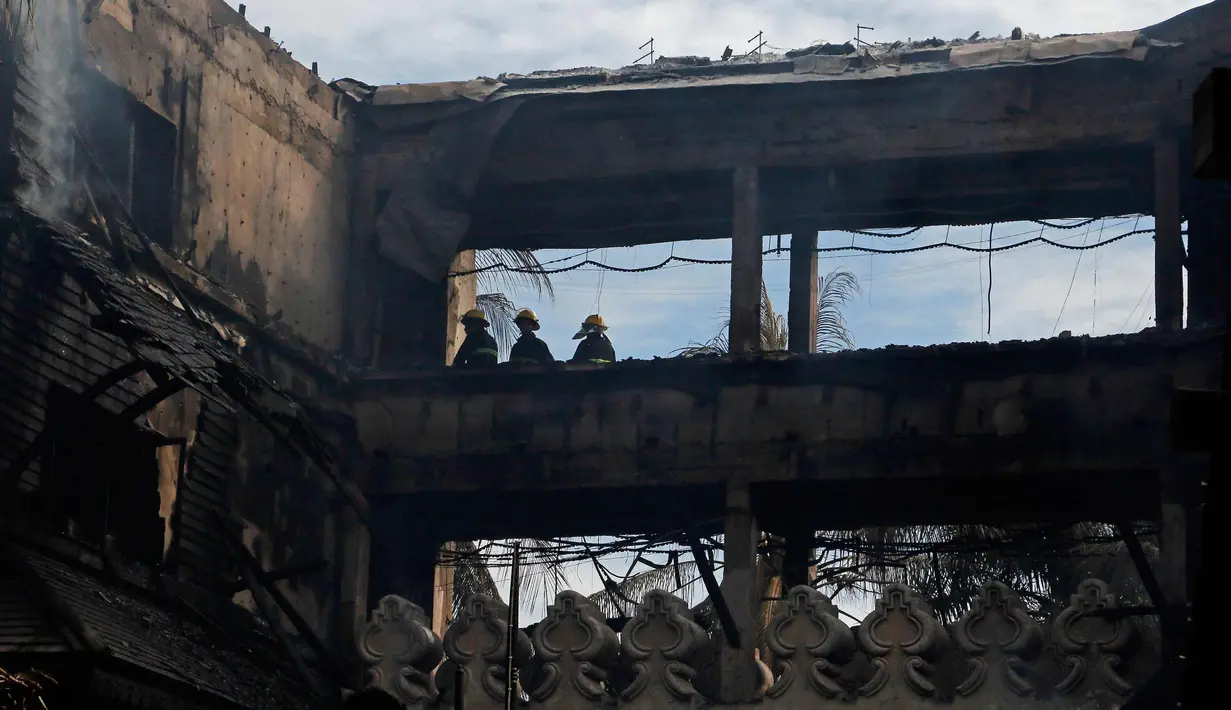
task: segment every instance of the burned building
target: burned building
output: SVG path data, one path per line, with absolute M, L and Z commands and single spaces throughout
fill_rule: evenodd
M 219 0 L 180 3 L 44 1 L 31 6 L 10 2 L 0 68 L 0 130 L 6 155 L 0 260 L 0 463 L 4 528 L 0 586 L 0 663 L 51 674 L 60 708 L 114 702 L 153 707 L 307 707 L 335 700 L 345 672 L 336 649 L 353 646 L 347 614 L 363 616 L 367 599 L 351 584 L 365 502 L 345 481 L 356 439 L 338 394 L 349 227 L 347 193 L 352 118 L 342 97 Z
M 0 497 L 5 507 L 0 605 L 0 665 L 47 670 L 71 699 L 162 707 L 304 707 L 330 702 L 365 676 L 413 707 L 444 703 L 456 692 L 440 661 L 462 668 L 468 706 L 499 704 L 502 603 L 476 596 L 455 623 L 443 545 L 455 540 L 677 531 L 726 535 L 726 573 L 710 594 L 721 620 L 712 634 L 671 594 L 651 592 L 616 637 L 584 596 L 562 593 L 532 637 L 514 635 L 533 704 L 600 707 L 618 689 L 624 705 L 737 703 L 1037 706 L 1046 694 L 1118 704 L 1132 691 L 1131 630 L 1110 613 L 1079 627 L 1074 620 L 1117 605 L 1106 584 L 1088 580 L 1046 626 L 1022 619 L 1015 594 L 991 581 L 978 592 L 977 616 L 947 630 L 913 590 L 892 587 L 855 632 L 806 584 L 811 531 L 868 525 L 1162 519 L 1159 584 L 1176 604 L 1188 598 L 1192 501 L 1176 482 L 1191 466 L 1166 445 L 1172 392 L 1219 385 L 1220 318 L 1228 309 L 1225 193 L 1190 179 L 1192 91 L 1213 65 L 1228 62 L 1228 4 L 1217 2 L 1140 31 L 836 53 L 824 47 L 748 62 L 672 64 L 379 87 L 348 79 L 328 84 L 222 0 L 41 2 L 32 16 L 10 13 L 0 65 L 4 251 L 0 251 Z M 791 233 L 791 333 L 813 330 L 818 231 L 1124 214 L 1154 214 L 1158 329 L 1141 335 L 816 354 L 799 338 L 788 353 L 756 353 L 762 234 Z M 442 371 L 458 342 L 458 315 L 475 302 L 474 249 L 608 246 L 732 237 L 731 358 L 505 368 L 492 372 Z M 768 668 L 753 651 L 759 533 L 785 537 L 792 590 L 768 627 L 774 656 L 800 664 Z M 1096 669 L 1051 681 L 1036 645 L 1046 635 L 1066 666 Z M 1013 669 L 990 684 L 966 672 L 935 676 L 948 663 Z M 995 621 L 996 643 L 974 627 Z M 866 664 L 834 679 L 860 653 Z

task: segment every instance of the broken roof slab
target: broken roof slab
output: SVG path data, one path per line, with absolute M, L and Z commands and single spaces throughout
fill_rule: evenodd
M 441 262 L 459 248 L 590 248 L 730 236 L 731 169 L 747 164 L 761 167 L 763 232 L 957 224 L 1151 211 L 1151 146 L 1163 123 L 1187 127 L 1189 94 L 1210 67 L 1231 57 L 1231 6 L 1214 2 L 1156 26 L 1136 31 L 1039 39 L 1006 40 L 866 55 L 803 55 L 774 61 L 683 66 L 657 65 L 610 71 L 580 71 L 443 84 L 370 87 L 343 81 L 336 85 L 369 105 L 362 113 L 375 129 L 363 166 L 376 190 L 392 192 L 376 224 L 386 255 L 429 276 L 444 272 Z

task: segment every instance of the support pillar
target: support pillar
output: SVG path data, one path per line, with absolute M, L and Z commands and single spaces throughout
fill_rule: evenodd
M 1225 325 L 1227 313 L 1231 311 L 1231 283 L 1228 278 L 1231 273 L 1231 182 L 1194 179 L 1189 181 L 1186 193 L 1184 213 L 1188 221 L 1187 303 L 1188 323 L 1189 328 L 1218 327 Z
M 816 577 L 816 566 L 810 564 L 813 553 L 814 532 L 808 528 L 795 526 L 787 530 L 785 554 L 783 564 L 783 585 L 787 591 L 796 586 L 803 585 L 811 586 Z
M 746 353 L 760 350 L 761 310 L 762 242 L 759 214 L 759 182 L 758 167 L 736 167 L 733 178 L 733 196 L 731 294 L 729 338 L 730 353 Z
M 1160 473 L 1160 517 L 1157 523 L 1158 527 L 1159 553 L 1156 576 L 1163 595 L 1169 607 L 1177 611 L 1163 618 L 1162 635 L 1164 658 L 1172 658 L 1184 653 L 1190 633 L 1188 605 L 1192 602 L 1199 545 L 1200 515 L 1198 503 L 1200 492 L 1194 489 L 1194 483 L 1202 479 L 1202 470 L 1206 465 L 1202 457 L 1192 458 L 1180 456 Z
M 816 250 L 818 242 L 817 229 L 796 231 L 790 237 L 790 271 L 788 325 L 789 352 L 804 354 L 816 352 L 816 334 L 818 311 L 818 254 Z
M 402 499 L 374 498 L 369 501 L 372 524 L 371 557 L 368 600 L 369 608 L 374 608 L 381 598 L 390 594 L 398 595 L 421 607 L 427 616 L 434 617 L 436 580 L 441 541 L 424 534 L 427 520 L 413 529 L 407 522 L 413 519 L 410 505 Z
M 757 542 L 759 536 L 750 506 L 750 491 L 747 483 L 728 483 L 725 524 L 724 563 L 722 585 L 722 595 L 730 609 L 740 642 L 740 648 L 732 648 L 724 639 L 720 665 L 720 698 L 723 703 L 751 702 L 758 685 L 759 675 L 754 655 L 756 640 L 754 621 L 760 602 L 758 597 Z
M 1166 127 L 1156 138 L 1154 150 L 1155 283 L 1155 297 L 1156 325 L 1159 331 L 1176 331 L 1182 329 L 1184 296 L 1183 274 L 1184 248 L 1181 231 L 1179 150 L 1175 131 Z

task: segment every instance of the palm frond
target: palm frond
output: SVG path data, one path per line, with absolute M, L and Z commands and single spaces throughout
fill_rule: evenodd
M 474 593 L 501 600 L 499 589 L 489 569 L 479 555 L 477 545 L 472 541 L 459 541 L 454 543 L 454 554 L 452 560 L 454 566 L 453 589 L 453 617 L 458 618 L 465 600 Z
M 788 334 L 786 318 L 775 311 L 766 284 L 763 280 L 761 284 L 759 349 L 764 352 L 785 351 L 788 347 Z M 729 354 L 730 306 L 725 306 L 719 311 L 725 315 L 718 331 L 712 339 L 703 343 L 693 342 L 671 353 L 677 357 L 718 356 Z
M 516 305 L 504 294 L 500 293 L 483 293 L 476 296 L 476 307 L 487 315 L 490 324 L 490 331 L 500 350 L 502 359 L 507 359 L 512 346 L 519 336 L 518 330 L 513 321 L 517 311 Z
M 831 352 L 853 349 L 854 344 L 843 314 L 843 310 L 850 300 L 861 293 L 861 287 L 856 276 L 848 270 L 838 269 L 820 278 L 818 286 L 817 321 L 815 337 L 817 352 Z
M 980 586 L 988 580 L 999 580 L 1021 594 L 1029 610 L 1040 617 L 1049 616 L 1065 605 L 1082 580 L 1097 577 L 1115 585 L 1118 593 L 1127 599 L 1144 594 L 1130 564 L 1124 562 L 1123 544 L 1115 539 L 1115 531 L 1103 524 L 1088 523 L 1062 528 L 1033 525 L 998 527 L 974 525 L 879 528 L 823 533 L 831 544 L 820 550 L 819 586 L 836 597 L 853 592 L 875 595 L 886 582 L 905 583 L 930 600 L 936 613 L 945 623 L 956 620 L 976 602 Z
M 605 588 L 589 595 L 588 600 L 609 617 L 632 616 L 646 593 L 661 589 L 682 597 L 701 580 L 695 562 L 682 560 L 674 564 L 666 565 L 660 568 L 653 568 L 631 575 L 622 581 L 614 584 L 612 589 Z
M 501 291 L 509 293 L 527 293 L 532 292 L 539 297 L 545 295 L 554 303 L 554 292 L 550 276 L 541 272 L 542 266 L 533 251 L 509 249 L 491 249 L 475 251 L 475 269 L 488 268 L 498 264 L 531 272 L 509 271 L 499 267 L 486 271 L 482 271 L 476 276 L 480 290 Z
M 762 279 L 761 286 L 760 315 L 760 350 L 768 352 L 777 351 L 786 351 L 788 347 L 788 340 L 787 325 L 785 317 L 775 312 L 766 283 Z

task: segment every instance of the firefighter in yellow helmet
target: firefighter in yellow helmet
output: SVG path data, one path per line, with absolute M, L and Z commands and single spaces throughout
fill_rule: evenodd
M 570 363 L 610 363 L 616 360 L 615 352 L 612 344 L 606 333 L 607 328 L 600 315 L 594 314 L 587 317 L 578 332 L 573 336 L 573 340 L 581 340 Z
M 473 308 L 460 318 L 466 333 L 466 337 L 456 353 L 453 366 L 467 368 L 495 366 L 498 362 L 499 354 L 497 342 L 488 331 L 490 324 L 484 312 Z
M 554 358 L 547 344 L 536 336 L 535 331 L 539 330 L 540 326 L 538 318 L 534 311 L 530 309 L 521 309 L 516 316 L 513 321 L 522 333 L 511 349 L 509 362 L 516 364 L 545 364 L 555 362 Z

